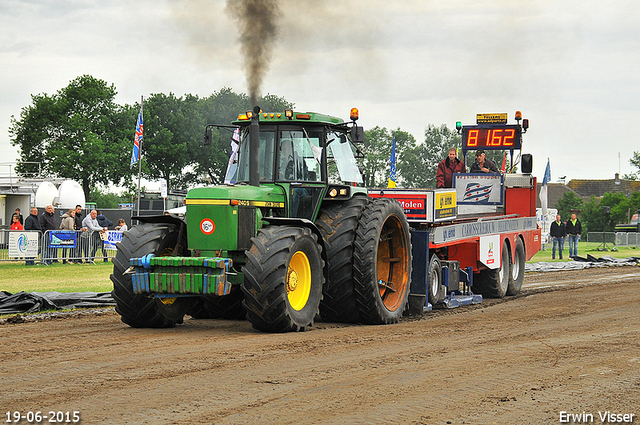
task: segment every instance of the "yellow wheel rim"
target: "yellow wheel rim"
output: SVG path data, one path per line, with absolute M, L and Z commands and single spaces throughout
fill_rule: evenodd
M 307 304 L 311 290 L 311 269 L 308 257 L 304 252 L 298 251 L 292 257 L 289 265 L 286 278 L 287 294 L 290 306 L 295 310 L 301 310 Z
M 169 298 L 167 297 L 163 297 L 159 299 L 165 305 L 171 305 L 175 302 L 177 298 L 173 297 Z

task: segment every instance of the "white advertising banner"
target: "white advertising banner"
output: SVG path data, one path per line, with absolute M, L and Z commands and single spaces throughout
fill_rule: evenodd
M 36 231 L 32 232 L 11 231 L 9 234 L 9 238 L 8 257 L 13 258 L 26 257 L 33 258 L 37 257 L 40 237 L 40 233 Z
M 117 249 L 115 244 L 121 242 L 122 238 L 123 232 L 115 230 L 109 230 L 104 233 L 103 239 L 104 243 L 104 249 L 116 250 Z
M 503 202 L 503 176 L 500 174 L 455 174 L 455 184 L 457 203 L 460 205 L 468 204 L 473 205 L 501 205 Z

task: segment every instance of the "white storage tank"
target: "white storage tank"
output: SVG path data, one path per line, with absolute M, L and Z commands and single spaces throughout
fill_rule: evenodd
M 76 207 L 76 205 L 81 205 L 84 211 L 85 207 L 85 196 L 81 186 L 78 182 L 71 180 L 64 180 L 58 188 L 58 203 L 57 208 L 65 209 L 71 209 Z
M 48 205 L 53 205 L 55 198 L 57 198 L 59 194 L 58 190 L 53 183 L 48 181 L 45 181 L 40 183 L 36 192 L 35 199 L 35 206 L 39 208 L 44 208 Z

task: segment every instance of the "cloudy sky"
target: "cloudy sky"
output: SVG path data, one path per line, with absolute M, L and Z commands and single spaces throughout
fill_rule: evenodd
M 534 155 L 534 174 L 541 177 L 549 157 L 553 182 L 559 177 L 605 179 L 637 170 L 628 163 L 635 150 L 640 151 L 636 130 L 640 116 L 640 2 L 633 0 L 583 1 L 399 0 L 270 0 L 279 7 L 278 36 L 272 42 L 272 58 L 261 88 L 262 94 L 273 93 L 295 103 L 297 110 L 322 112 L 347 118 L 351 106 L 360 108 L 360 125 L 403 129 L 422 141 L 427 124 L 474 124 L 476 113 L 508 112 L 510 123 L 516 110 L 521 110 L 532 126 L 524 138 L 523 151 Z M 116 85 L 118 104 L 132 104 L 153 93 L 195 94 L 204 97 L 225 87 L 247 93 L 247 84 L 238 38 L 237 22 L 228 11 L 225 0 L 109 0 L 1 0 L 0 13 L 0 165 L 17 159 L 18 153 L 9 140 L 10 117 L 31 103 L 31 94 L 54 93 L 84 73 Z

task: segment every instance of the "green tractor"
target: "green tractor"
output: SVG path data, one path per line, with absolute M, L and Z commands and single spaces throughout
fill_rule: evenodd
M 124 234 L 114 261 L 113 296 L 123 322 L 133 327 L 171 327 L 182 322 L 185 315 L 200 318 L 248 319 L 256 330 L 271 332 L 304 331 L 320 316 L 324 321 L 375 324 L 396 323 L 407 305 L 411 275 L 411 244 L 408 224 L 401 206 L 394 200 L 369 198 L 353 153 L 358 151 L 355 144 L 363 141 L 362 127 L 357 126 L 358 110 L 352 109 L 350 122 L 326 115 L 288 111 L 281 113 L 263 113 L 257 106 L 233 123 L 240 135 L 235 183 L 192 189 L 187 194 L 185 219 L 170 215 L 136 218 L 141 222 Z M 207 126 L 205 140 L 211 138 L 211 126 Z

